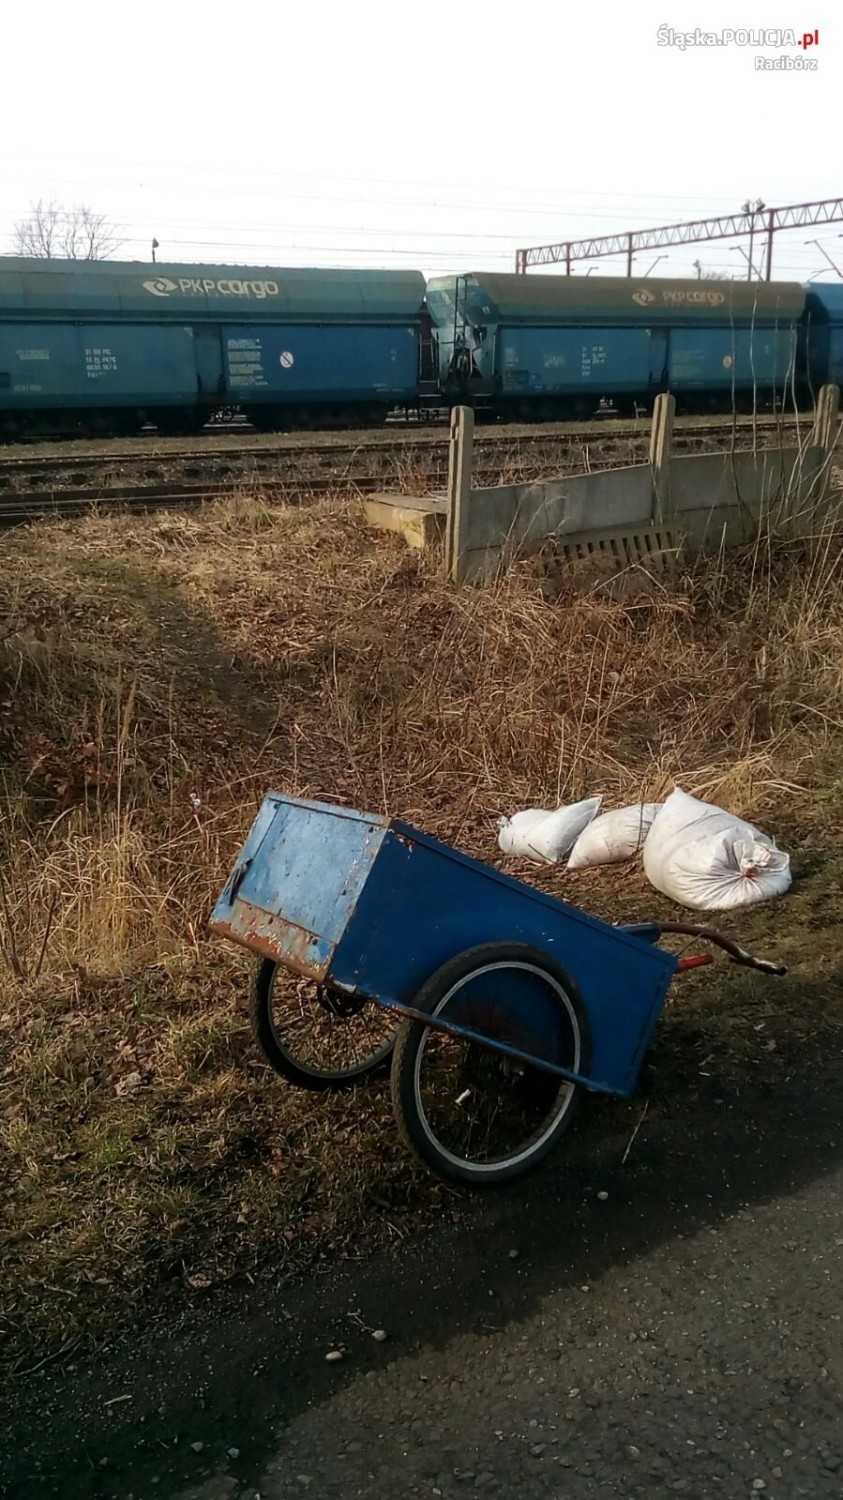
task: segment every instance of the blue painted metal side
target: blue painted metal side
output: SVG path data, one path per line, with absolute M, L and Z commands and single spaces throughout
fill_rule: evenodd
M 592 1079 L 609 1093 L 628 1094 L 632 1090 L 676 966 L 675 957 L 452 850 L 403 824 L 273 794 L 266 802 L 211 919 L 211 929 L 306 974 L 387 1002 L 411 1003 L 421 985 L 445 960 L 484 941 L 525 941 L 556 957 L 570 973 L 586 1008 L 592 1034 Z
M 596 400 L 604 393 L 646 392 L 660 383 L 664 372 L 664 341 L 653 337 L 649 328 L 615 328 L 598 325 L 590 328 L 504 327 L 498 328 L 495 342 L 497 371 L 503 395 L 544 394 L 582 394 L 592 391 Z M 474 354 L 481 372 L 485 374 L 482 349 Z
M 832 383 L 839 385 L 843 382 L 843 286 L 816 283 L 806 286 L 806 312 L 799 331 L 799 352 L 800 374 L 806 384 L 815 394 L 823 384 Z
M 555 956 L 567 968 L 583 999 L 592 1033 L 592 1077 L 605 1089 L 623 1095 L 631 1093 L 675 970 L 675 958 L 431 840 L 397 824 L 387 836 L 332 964 L 332 980 L 351 985 L 376 998 L 411 1001 L 421 984 L 450 957 L 482 942 L 514 940 L 529 943 Z
M 828 332 L 828 340 L 824 367 L 821 373 L 821 384 L 832 383 L 843 387 L 843 322 L 831 326 Z
M 417 385 L 420 333 L 417 325 L 338 326 L 245 324 L 225 327 L 221 332 L 209 326 L 136 324 L 0 323 L 0 410 L 123 405 L 154 406 L 195 403 L 200 393 L 212 399 L 227 389 L 234 400 L 262 399 L 285 402 L 414 399 Z
M 18 409 L 123 405 L 127 402 L 158 405 L 177 398 L 193 403 L 198 391 L 193 331 L 190 327 L 107 324 L 0 324 L 0 409 Z
M 255 324 L 226 326 L 223 331 L 228 389 L 236 400 L 261 396 L 292 403 L 315 399 L 336 400 L 414 397 L 418 380 L 420 328 L 418 324 L 322 325 Z
M 813 317 L 821 317 L 828 321 L 843 324 L 843 284 L 837 283 L 831 284 L 816 282 L 806 286 L 806 300 L 809 311 Z
M 669 384 L 671 391 L 720 388 L 727 392 L 733 388 L 786 386 L 793 373 L 796 349 L 796 329 L 784 327 L 724 327 L 692 327 L 671 329 L 669 337 Z

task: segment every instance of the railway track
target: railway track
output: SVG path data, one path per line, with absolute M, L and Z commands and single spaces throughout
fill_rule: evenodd
M 0 494 L 57 488 L 82 488 L 115 474 L 112 483 L 128 482 L 130 476 L 140 483 L 155 484 L 173 480 L 175 471 L 185 484 L 207 478 L 231 479 L 275 473 L 280 462 L 303 477 L 307 471 L 347 477 L 351 465 L 384 463 L 384 476 L 397 465 L 424 468 L 431 458 L 447 452 L 447 433 L 441 430 L 437 435 L 408 437 L 385 431 L 339 443 L 251 440 L 216 445 L 211 442 L 139 448 L 102 448 L 94 451 L 39 454 L 0 453 Z M 602 423 L 598 427 L 552 426 L 524 432 L 517 429 L 477 430 L 477 450 L 509 450 L 517 456 L 586 448 L 595 452 L 627 442 L 644 443 L 650 430 L 641 423 Z M 764 418 L 731 423 L 691 420 L 675 424 L 676 441 L 690 448 L 713 437 L 754 432 L 761 440 L 782 430 L 782 419 Z M 795 419 L 786 419 L 790 431 Z
M 40 519 L 72 517 L 92 512 L 126 509 L 139 512 L 201 504 L 230 496 L 233 490 L 230 483 L 115 487 L 108 490 L 53 490 L 17 495 L 0 495 L 0 529 Z M 384 476 L 358 474 L 341 485 L 334 477 L 316 476 L 309 479 L 277 480 L 260 486 L 260 495 L 271 501 L 314 498 L 326 494 L 370 494 L 383 490 Z M 498 469 L 485 471 L 477 469 L 475 473 L 478 485 L 492 485 L 500 480 Z M 435 485 L 444 490 L 447 475 L 444 468 L 430 487 L 435 493 Z M 540 469 L 517 476 L 524 482 L 541 477 L 545 470 Z
M 245 442 L 213 448 L 192 446 L 141 454 L 134 450 L 40 456 L 0 455 L 0 528 L 44 517 L 72 516 L 99 509 L 153 509 L 199 504 L 254 484 L 269 498 L 278 500 L 332 493 L 369 493 L 414 479 L 434 490 L 444 488 L 447 476 L 447 437 L 397 441 L 393 432 L 374 442 L 313 445 Z M 649 428 L 629 422 L 593 427 L 546 428 L 523 432 L 479 430 L 476 437 L 477 483 L 527 482 L 547 476 L 549 466 L 573 460 L 594 470 L 617 462 L 617 448 L 625 442 L 643 450 L 648 440 Z M 690 419 L 676 424 L 674 441 L 681 450 L 736 439 L 739 447 L 773 438 L 784 428 L 790 433 L 799 419 L 807 429 L 808 418 L 770 418 L 725 423 Z
M 104 458 L 135 459 L 142 456 L 189 455 L 205 452 L 234 453 L 307 449 L 357 449 L 361 447 L 448 443 L 449 426 L 442 420 L 428 423 L 387 423 L 379 428 L 358 428 L 352 438 L 337 429 L 315 429 L 271 434 L 233 423 L 206 428 L 191 438 L 165 438 L 153 432 L 133 438 L 58 438 L 27 443 L 0 443 L 0 463 L 27 465 L 48 460 Z M 499 426 L 478 421 L 474 439 L 481 443 L 510 443 L 515 436 L 525 443 L 536 443 L 549 437 L 590 438 L 593 442 L 602 435 L 639 435 L 649 430 L 650 417 L 597 416 L 587 422 L 513 423 Z M 676 417 L 675 430 L 706 434 L 732 427 L 732 417 Z M 792 414 L 785 416 L 737 416 L 734 424 L 740 428 L 778 428 L 782 423 L 809 422 L 810 413 Z

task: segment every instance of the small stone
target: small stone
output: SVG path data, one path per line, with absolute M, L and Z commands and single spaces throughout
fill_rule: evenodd
M 204 1445 L 202 1441 L 195 1441 L 190 1445 L 193 1452 L 198 1453 L 202 1452 Z
M 343 1357 L 342 1353 L 337 1350 L 332 1350 L 325 1356 L 326 1362 L 333 1363 L 337 1363 L 342 1361 Z
M 230 1447 L 227 1451 L 228 1457 L 233 1460 L 237 1460 L 240 1456 L 240 1452 L 239 1448 L 235 1447 Z
M 588 1293 L 590 1290 L 590 1284 L 585 1284 L 581 1286 L 581 1291 L 584 1293 Z
M 297 1483 L 306 1488 L 313 1484 L 312 1476 L 305 1474 L 299 1474 L 297 1477 Z
M 604 1202 L 608 1200 L 609 1196 L 608 1191 L 602 1190 L 597 1192 L 597 1196 L 598 1200 Z
M 783 1471 L 780 1466 L 775 1466 L 771 1469 L 771 1473 L 774 1478 L 778 1479 L 782 1477 Z
M 580 1393 L 580 1389 L 575 1387 L 569 1390 L 568 1394 L 571 1399 L 578 1397 Z
M 375 1342 L 381 1343 L 386 1341 L 388 1336 L 386 1331 L 383 1329 L 377 1329 L 373 1331 L 372 1336 Z
M 752 1487 L 753 1491 L 759 1492 L 766 1489 L 766 1482 L 761 1478 L 755 1478 L 752 1482 Z
M 631 1457 L 636 1458 L 640 1457 L 640 1450 L 637 1446 L 633 1445 L 629 1445 L 628 1450 Z
M 102 1469 L 103 1468 L 107 1467 L 108 1463 L 107 1457 L 100 1458 L 99 1465 Z
M 142 1086 L 143 1080 L 141 1074 L 137 1071 L 132 1071 L 117 1082 L 115 1089 L 117 1096 L 122 1097 L 135 1092 Z
M 519 1258 L 519 1250 L 512 1248 L 509 1253 L 509 1258 L 514 1261 Z

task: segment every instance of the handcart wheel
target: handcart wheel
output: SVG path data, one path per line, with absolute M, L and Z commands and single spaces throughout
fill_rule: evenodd
M 293 1084 L 321 1092 L 351 1085 L 386 1065 L 395 1046 L 396 1018 L 373 1002 L 345 995 L 291 975 L 267 958 L 258 964 L 250 997 L 250 1016 L 253 1034 L 271 1066 Z
M 445 1178 L 476 1187 L 498 1185 L 523 1177 L 536 1168 L 570 1128 L 582 1089 L 541 1068 L 414 1020 L 406 1020 L 400 1028 L 392 1065 L 392 1093 L 397 1122 L 407 1143 L 425 1164 Z M 570 975 L 554 958 L 538 948 L 516 942 L 482 944 L 449 960 L 424 984 L 412 1003 L 416 1009 L 577 1073 L 588 1073 L 590 1042 L 586 1013 Z

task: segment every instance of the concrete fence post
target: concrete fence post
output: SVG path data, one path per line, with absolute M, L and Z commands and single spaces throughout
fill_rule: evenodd
M 814 426 L 811 440 L 812 444 L 821 448 L 823 455 L 820 471 L 814 482 L 814 496 L 817 501 L 822 501 L 825 497 L 830 484 L 833 455 L 837 437 L 840 393 L 838 386 L 829 384 L 822 387 L 818 396 Z
M 664 525 L 671 517 L 670 488 L 670 463 L 676 404 L 674 397 L 668 394 L 659 394 L 655 401 L 651 433 L 649 461 L 652 475 L 653 495 L 653 521 L 655 525 Z
M 839 408 L 839 387 L 830 384 L 822 387 L 818 396 L 812 443 L 823 448 L 827 451 L 834 445 Z
M 464 577 L 472 478 L 473 456 L 474 416 L 472 408 L 462 406 L 452 409 L 450 434 L 445 555 L 445 575 L 456 584 L 462 583 Z
M 812 443 L 823 448 L 828 452 L 834 446 L 838 417 L 840 392 L 838 386 L 829 384 L 822 387 L 818 397 Z

